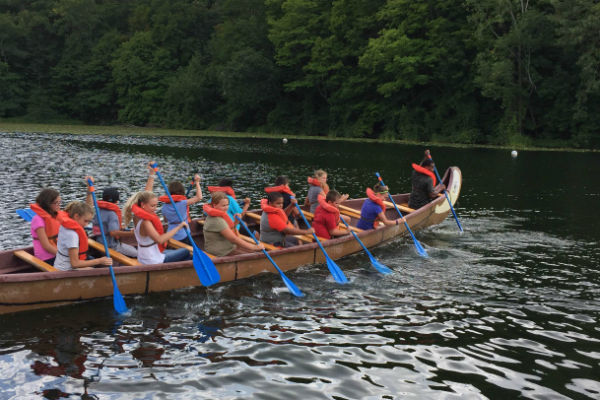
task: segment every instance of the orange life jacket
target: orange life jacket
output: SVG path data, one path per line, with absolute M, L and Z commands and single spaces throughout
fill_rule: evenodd
M 272 206 L 268 204 L 268 199 L 261 199 L 261 209 L 267 214 L 269 226 L 273 229 L 282 232 L 287 226 L 292 227 L 291 223 L 289 222 L 288 217 L 285 213 L 283 209 Z
M 78 252 L 80 260 L 86 260 L 87 256 L 88 246 L 88 240 L 87 235 L 83 227 L 74 220 L 67 215 L 63 215 L 61 219 L 61 225 L 65 228 L 73 230 L 77 233 L 79 241 L 79 252 Z
M 120 229 L 122 226 L 122 214 L 121 210 L 117 204 L 111 202 L 100 200 L 98 200 L 97 203 L 99 208 L 109 210 L 115 212 L 118 218 Z
M 435 173 L 421 166 L 414 163 L 412 163 L 412 168 L 419 173 L 426 175 L 432 178 L 433 186 L 436 186 L 436 178 Z
M 60 219 L 67 214 L 63 211 L 59 211 L 56 217 L 53 217 L 40 206 L 36 203 L 30 205 L 30 208 L 40 217 L 44 220 L 45 228 L 45 232 L 50 242 L 56 247 L 58 232 L 60 225 Z
M 284 185 L 281 185 L 277 186 L 263 188 L 266 193 L 279 192 L 288 194 L 295 197 L 295 195 L 288 186 Z
M 215 208 L 210 205 L 210 204 L 207 203 L 203 205 L 203 211 L 208 215 L 212 217 L 219 217 L 224 219 L 230 229 L 237 234 L 238 234 L 237 230 L 235 228 L 235 223 L 226 212 Z
M 187 200 L 187 197 L 184 195 L 172 195 L 170 196 L 174 199 L 172 200 L 177 203 L 181 201 Z M 168 195 L 163 195 L 158 197 L 158 200 L 169 205 L 171 202 Z M 186 206 L 187 218 L 187 222 L 191 222 L 190 214 L 189 209 L 189 205 Z
M 335 214 L 336 218 L 336 222 L 339 223 L 340 221 L 340 213 L 339 209 L 335 206 L 330 204 L 327 202 L 325 197 L 319 196 L 318 198 L 319 204 L 326 212 L 330 213 Z
M 383 201 L 383 200 L 379 198 L 371 188 L 367 188 L 366 191 L 366 193 L 369 199 L 379 205 L 379 206 L 383 209 L 381 210 L 385 212 L 386 208 L 386 206 Z
M 160 236 L 164 233 L 164 229 L 162 224 L 159 218 L 155 213 L 151 213 L 146 211 L 136 204 L 132 205 L 132 211 L 135 216 L 141 219 L 150 221 L 157 232 Z M 166 247 L 166 243 L 164 244 L 158 244 L 159 249 L 162 253 Z
M 210 193 L 217 192 L 223 192 L 231 196 L 235 199 L 236 197 L 235 193 L 232 187 L 228 186 L 208 186 L 207 188 Z
M 307 180 L 308 183 L 312 186 L 317 186 L 322 188 L 325 195 L 329 192 L 329 187 L 327 184 L 323 184 L 316 178 L 312 177 L 308 177 Z
M 386 208 L 386 206 L 382 199 L 379 198 L 371 188 L 366 188 L 366 193 L 369 199 L 381 207 L 383 212 L 385 212 Z M 374 228 L 378 227 L 377 217 L 374 222 Z

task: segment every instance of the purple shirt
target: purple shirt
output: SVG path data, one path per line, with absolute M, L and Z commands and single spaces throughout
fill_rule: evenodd
M 44 249 L 40 241 L 36 232 L 35 231 L 40 228 L 45 229 L 45 223 L 43 219 L 39 216 L 35 215 L 31 222 L 31 234 L 34 240 L 33 241 L 34 256 L 42 260 L 48 260 L 54 258 L 55 256 L 54 254 L 50 253 Z
M 381 207 L 376 203 L 370 200 L 371 199 L 366 199 L 362 206 L 361 211 L 361 217 L 358 222 L 357 227 L 364 230 L 374 229 L 374 223 L 379 213 L 383 211 Z

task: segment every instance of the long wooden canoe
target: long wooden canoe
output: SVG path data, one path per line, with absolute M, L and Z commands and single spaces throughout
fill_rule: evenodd
M 70 271 L 42 272 L 14 254 L 20 250 L 32 254 L 32 247 L 13 250 L 0 252 L 0 314 L 51 307 L 110 297 L 113 292 L 112 283 L 108 268 L 98 268 Z M 114 268 L 120 292 L 124 295 L 138 295 L 202 285 L 190 261 L 151 265 L 119 266 Z M 277 273 L 263 254 L 259 252 L 214 258 L 214 262 L 220 274 L 222 282 L 244 279 L 265 272 Z M 269 251 L 270 255 L 284 272 L 305 265 L 325 263 L 325 258 L 316 243 L 306 243 L 290 248 Z M 438 224 L 448 216 L 451 210 L 444 195 L 421 208 L 404 215 L 413 232 Z M 408 233 L 403 223 L 360 232 L 358 236 L 367 247 L 372 247 Z M 351 235 L 322 242 L 332 260 L 363 250 Z M 459 167 L 450 167 L 443 177 L 453 204 L 457 201 L 462 186 L 462 176 Z M 199 246 L 203 247 L 202 225 L 195 221 L 189 226 Z M 359 211 L 365 199 L 349 199 L 342 205 Z M 398 194 L 393 196 L 395 202 L 400 205 L 407 203 L 409 194 Z M 392 207 L 385 210 L 389 219 L 397 218 L 397 213 Z M 254 220 L 248 220 L 248 225 L 255 225 Z M 351 224 L 356 224 L 357 220 L 354 216 Z

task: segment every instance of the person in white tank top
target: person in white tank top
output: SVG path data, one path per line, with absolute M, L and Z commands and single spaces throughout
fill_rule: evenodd
M 138 261 L 143 264 L 153 264 L 189 260 L 192 258 L 189 251 L 183 248 L 175 250 L 167 249 L 161 252 L 158 246 L 165 243 L 170 239 L 181 229 L 188 226 L 185 221 L 181 223 L 173 229 L 164 233 L 160 234 L 150 220 L 139 218 L 136 216 L 133 217 L 135 229 L 134 232 L 138 245 Z M 158 204 L 158 199 L 156 195 L 149 191 L 144 191 L 136 194 L 133 198 L 128 201 L 126 212 L 130 214 L 134 203 L 144 211 L 155 215 Z

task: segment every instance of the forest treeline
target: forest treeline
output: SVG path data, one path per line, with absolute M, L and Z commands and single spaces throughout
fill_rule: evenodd
M 551 143 L 576 147 L 600 147 L 600 4 L 598 0 L 151 0 L 0 0 L 0 118 L 15 117 L 41 121 L 62 117 L 97 124 L 119 123 L 179 128 L 296 133 L 300 134 L 473 143 L 508 144 Z

